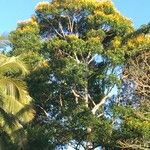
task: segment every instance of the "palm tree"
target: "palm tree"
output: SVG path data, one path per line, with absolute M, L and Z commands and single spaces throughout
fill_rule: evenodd
M 34 116 L 34 112 L 31 106 L 31 98 L 27 92 L 27 88 L 25 84 L 22 80 L 22 77 L 28 73 L 27 69 L 24 63 L 20 60 L 19 61 L 19 57 L 8 57 L 2 54 L 0 54 L 0 138 L 2 137 L 3 138 L 1 133 L 3 133 L 3 135 L 7 135 L 13 143 L 17 143 L 21 148 L 25 141 L 25 137 L 24 126 L 32 120 Z M 2 149 L 1 146 L 1 142 L 0 143 L 0 149 Z M 0 140 L 0 141 L 3 141 L 4 140 Z

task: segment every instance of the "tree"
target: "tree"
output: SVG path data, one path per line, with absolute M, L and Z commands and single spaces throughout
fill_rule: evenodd
M 29 91 L 34 99 L 34 103 L 36 107 L 37 113 L 36 119 L 29 130 L 28 135 L 31 143 L 28 149 L 43 148 L 45 143 L 47 145 L 45 149 L 49 147 L 56 147 L 70 145 L 78 149 L 82 147 L 85 149 L 93 149 L 100 146 L 106 149 L 120 149 L 117 141 L 134 138 L 138 135 L 142 136 L 143 134 L 135 132 L 130 132 L 135 124 L 123 124 L 129 115 L 133 113 L 133 107 L 124 106 L 114 109 L 113 104 L 118 104 L 118 99 L 114 99 L 113 92 L 117 92 L 117 87 L 121 87 L 121 76 L 127 56 L 135 55 L 143 41 L 133 35 L 135 34 L 131 21 L 124 17 L 116 10 L 111 1 L 81 0 L 54 0 L 51 2 L 43 2 L 38 4 L 36 8 L 36 15 L 30 20 L 19 24 L 16 30 L 11 35 L 11 39 L 13 46 L 13 54 L 23 53 L 29 56 L 31 51 L 38 52 L 38 56 L 42 55 L 45 59 L 44 63 L 40 69 L 34 70 L 28 78 Z M 38 139 L 34 137 L 33 132 L 38 137 L 42 136 L 45 141 L 38 142 L 38 146 L 34 145 Z M 42 46 L 34 45 L 40 42 Z M 139 32 L 146 32 L 146 29 Z M 120 119 L 123 123 L 119 124 Z M 38 128 L 39 132 L 34 131 Z M 30 63 L 32 59 L 27 61 Z M 124 135 L 119 131 L 123 131 Z M 128 101 L 125 102 L 129 105 Z
M 100 146 L 107 148 L 112 147 L 116 148 L 112 137 L 114 121 L 112 117 L 109 118 L 106 109 L 109 98 L 112 94 L 114 87 L 119 85 L 120 81 L 119 82 L 118 70 L 124 62 L 124 56 L 125 50 L 122 46 L 122 41 L 123 37 L 133 31 L 132 23 L 118 12 L 116 10 L 110 1 L 98 1 L 94 0 L 78 1 L 77 0 L 71 1 L 72 0 L 63 1 L 55 0 L 50 3 L 44 2 L 38 4 L 36 8 L 36 13 L 35 18 L 40 30 L 40 35 L 43 40 L 43 47 L 40 53 L 44 56 L 48 63 L 49 67 L 40 72 L 38 77 L 33 76 L 29 81 L 30 87 L 32 84 L 31 92 L 35 100 L 42 109 L 41 111 L 43 115 L 38 116 L 38 122 L 40 119 L 40 123 L 50 127 L 51 128 L 50 135 L 50 140 L 52 145 L 59 146 L 73 143 L 72 145 L 78 149 L 82 146 L 86 149 L 92 148 Z M 27 27 L 20 28 L 19 26 L 15 32 L 22 31 Z M 37 94 L 34 91 L 38 89 L 44 91 Z M 37 81 L 32 83 L 34 77 Z M 36 82 L 38 81 L 45 81 L 41 83 Z M 40 96 L 40 101 L 38 100 Z
M 15 144 L 21 148 L 24 148 L 23 144 L 25 144 L 25 133 L 23 130 L 24 126 L 33 119 L 34 115 L 34 111 L 31 107 L 31 98 L 28 93 L 27 90 L 26 86 L 22 80 L 21 81 L 20 75 L 24 75 L 28 72 L 24 63 L 19 60 L 19 57 L 8 57 L 4 55 L 0 54 L 0 125 L 1 129 L 0 130 L 1 134 L 0 139 L 0 148 L 3 149 L 3 144 L 7 141 L 9 141 Z M 6 141 L 2 140 L 2 139 L 6 137 Z M 6 146 L 5 144 L 4 149 Z
M 123 100 L 128 106 L 129 113 L 126 113 L 125 118 L 124 116 L 125 121 L 123 123 L 125 127 L 126 130 L 128 130 L 128 133 L 132 134 L 128 139 L 124 139 L 124 140 L 119 142 L 123 148 L 139 149 L 149 149 L 150 147 L 149 141 L 150 137 L 150 131 L 149 133 L 150 123 L 150 108 L 149 110 L 150 102 L 150 74 L 149 70 L 150 66 L 150 36 L 149 38 L 150 30 L 150 24 L 147 25 L 142 27 L 128 37 L 127 44 L 127 46 L 130 50 L 130 56 L 127 62 L 123 72 L 123 79 L 124 83 L 129 84 L 130 84 L 132 91 L 131 89 L 129 93 L 124 92 Z M 126 138 L 127 137 L 127 133 L 125 133 Z M 135 137 L 132 135 L 136 135 Z M 128 87 L 127 90 L 129 90 Z

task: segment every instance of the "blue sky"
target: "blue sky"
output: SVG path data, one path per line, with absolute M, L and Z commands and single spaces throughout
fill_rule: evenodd
M 0 34 L 11 31 L 12 30 L 16 28 L 17 22 L 26 19 L 28 19 L 34 12 L 35 5 L 42 0 L 0 0 Z M 125 16 L 129 17 L 133 22 L 136 28 L 137 28 L 141 25 L 150 22 L 150 0 L 113 0 L 118 10 Z

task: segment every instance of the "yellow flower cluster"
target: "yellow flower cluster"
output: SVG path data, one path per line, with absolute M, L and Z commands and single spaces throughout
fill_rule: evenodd
M 98 5 L 102 5 L 102 3 L 109 3 L 112 1 L 110 0 L 68 0 L 70 1 L 66 1 L 63 3 L 62 4 L 64 8 L 72 8 L 77 9 L 83 7 L 87 7 L 91 6 L 91 8 L 95 8 L 96 9 Z
M 105 8 L 105 7 L 109 8 L 113 7 L 114 8 L 113 4 L 111 0 L 96 0 L 97 4 L 96 2 L 96 8 L 99 10 L 101 10 Z
M 36 5 L 35 10 L 41 10 L 49 7 L 49 2 L 43 2 L 45 1 L 41 2 L 40 2 Z
M 133 37 L 133 38 L 128 40 L 127 45 L 129 48 L 136 48 L 143 45 L 143 44 L 147 45 L 145 44 L 150 44 L 150 36 L 148 35 L 141 34 L 135 37 Z
M 22 21 L 18 23 L 18 27 L 17 30 L 21 33 L 33 31 L 36 29 L 38 29 L 38 24 L 35 18 L 36 17 L 33 17 L 27 20 Z
M 113 47 L 115 48 L 119 48 L 121 45 L 121 37 L 115 37 L 113 41 L 112 42 Z
M 126 119 L 126 123 L 132 128 L 136 129 L 140 129 L 145 130 L 146 129 L 150 129 L 150 122 L 148 120 L 144 120 L 144 121 L 140 119 L 131 117 L 127 118 Z
M 27 24 L 33 25 L 37 25 L 37 23 L 35 17 L 31 17 L 33 18 L 29 18 L 29 19 L 18 22 L 20 24 L 29 25 Z
M 97 1 L 95 0 L 80 0 L 81 3 L 86 4 L 90 3 L 93 4 Z

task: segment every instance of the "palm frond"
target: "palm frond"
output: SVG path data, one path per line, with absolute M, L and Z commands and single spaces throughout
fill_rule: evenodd
M 34 112 L 32 108 L 31 109 L 31 105 L 30 103 L 26 104 L 25 105 L 21 103 L 13 97 L 12 96 L 9 96 L 5 97 L 5 102 L 3 104 L 3 109 L 7 112 L 14 115 L 16 118 L 17 119 L 18 119 L 21 124 L 25 124 L 31 121 L 34 117 Z
M 21 72 L 22 75 L 26 75 L 28 72 L 27 67 L 20 59 L 19 61 L 19 57 L 6 57 L 5 55 L 1 54 L 0 55 L 0 74 L 3 74 L 9 71 L 12 72 L 19 72 L 17 71 Z
M 27 88 L 24 82 L 19 80 L 16 78 L 6 77 L 6 76 L 2 78 L 0 75 L 0 87 L 3 91 L 4 95 L 12 96 L 18 100 L 20 101 L 20 103 L 24 104 L 28 104 L 31 100 L 31 99 L 27 91 Z
M 0 108 L 0 125 L 3 131 L 4 131 L 9 135 L 10 135 L 15 131 L 23 127 L 12 114 L 8 113 L 1 107 Z
M 7 57 L 4 55 L 0 54 L 0 131 L 7 134 L 10 138 L 13 143 L 17 141 L 17 144 L 23 145 L 25 138 L 25 136 L 24 125 L 28 123 L 33 119 L 34 115 L 34 111 L 31 106 L 31 98 L 28 93 L 26 85 L 23 81 L 19 79 L 20 75 L 24 75 L 28 73 L 28 71 L 26 65 L 18 58 L 20 57 Z

